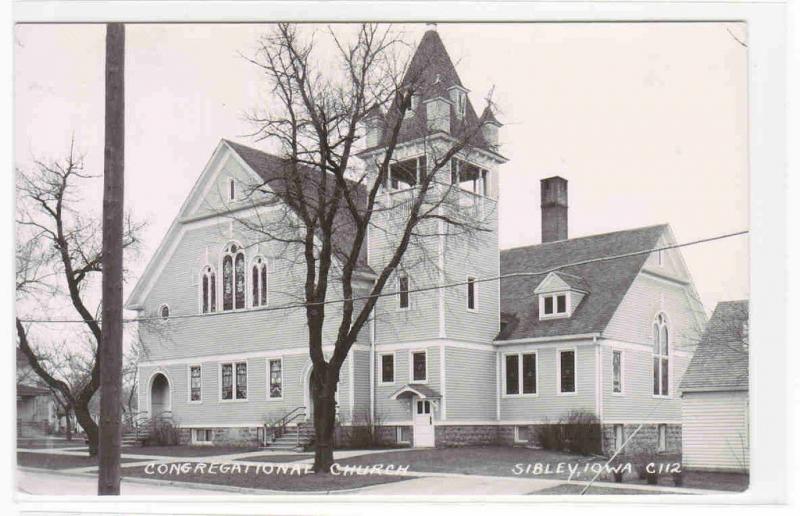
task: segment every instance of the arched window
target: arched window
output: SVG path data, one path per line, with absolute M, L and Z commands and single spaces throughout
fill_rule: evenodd
M 243 249 L 235 243 L 231 243 L 225 249 L 222 262 L 223 280 L 223 311 L 245 308 L 245 257 Z
M 267 261 L 262 257 L 257 257 L 253 262 L 251 270 L 252 307 L 266 306 L 268 301 L 267 292 Z
M 653 323 L 653 394 L 656 396 L 669 396 L 669 350 L 670 346 L 668 322 L 666 317 L 663 313 L 659 313 Z
M 216 311 L 216 278 L 214 270 L 209 264 L 203 268 L 201 279 L 201 303 L 202 313 L 212 313 Z
M 162 319 L 168 319 L 170 314 L 169 307 L 168 305 L 164 304 L 162 304 L 159 309 L 159 314 Z

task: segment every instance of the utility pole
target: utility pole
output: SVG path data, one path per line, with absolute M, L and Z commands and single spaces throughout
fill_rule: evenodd
M 122 241 L 123 228 L 124 172 L 124 84 L 125 28 L 123 23 L 109 23 L 106 27 L 105 102 L 105 133 L 102 254 L 102 344 L 99 349 L 101 406 L 99 432 L 99 454 L 98 495 L 120 495 L 122 355 L 122 285 L 123 248 Z

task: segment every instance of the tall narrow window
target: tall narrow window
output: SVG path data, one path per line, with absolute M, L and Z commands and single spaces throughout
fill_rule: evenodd
M 514 395 L 519 394 L 519 356 L 515 354 L 506 356 L 506 395 Z
M 401 273 L 398 277 L 398 301 L 400 309 L 405 309 L 409 308 L 410 304 L 409 289 L 409 278 L 407 274 Z
M 653 324 L 653 394 L 657 396 L 669 396 L 669 331 L 665 314 L 659 314 Z
M 386 354 L 381 356 L 381 383 L 388 384 L 394 383 L 394 354 Z
M 624 443 L 624 428 L 622 424 L 614 424 L 614 430 L 615 450 L 620 450 Z
M 236 198 L 236 192 L 235 183 L 234 179 L 230 178 L 229 181 L 229 200 L 233 202 Z
M 233 242 L 227 246 L 223 258 L 222 266 L 223 270 L 223 310 L 241 309 L 245 307 L 245 258 L 243 249 Z
M 467 308 L 470 310 L 476 310 L 477 306 L 476 291 L 477 286 L 475 277 L 467 277 Z
M 221 396 L 223 400 L 233 400 L 233 364 L 223 364 L 221 367 Z
M 564 350 L 559 352 L 559 381 L 560 393 L 575 393 L 575 350 Z
M 263 306 L 267 305 L 267 272 L 266 261 L 261 257 L 257 257 L 254 261 L 251 271 L 251 280 L 252 302 L 253 307 Z
M 658 424 L 658 451 L 666 451 L 667 445 L 666 447 L 667 433 L 667 424 Z
M 206 266 L 203 270 L 201 280 L 201 297 L 202 313 L 211 313 L 216 311 L 216 289 L 215 274 L 213 268 L 210 266 Z
M 236 399 L 247 399 L 247 363 L 236 363 Z
M 547 315 L 552 315 L 553 313 L 553 296 L 547 296 L 545 297 L 544 298 L 544 314 Z
M 202 400 L 201 392 L 201 366 L 191 366 L 190 371 L 190 401 L 197 402 Z
M 423 351 L 412 353 L 412 382 L 427 382 L 427 353 Z
M 536 355 L 532 353 L 522 354 L 522 390 L 523 394 L 532 394 L 536 393 L 537 387 L 536 382 L 537 378 L 536 367 Z
M 278 399 L 282 398 L 282 361 L 279 359 L 269 359 L 269 382 L 270 380 L 269 398 L 274 399 Z
M 622 361 L 622 351 L 616 350 L 612 350 L 612 393 L 619 394 L 623 392 L 623 377 L 622 370 L 623 366 Z

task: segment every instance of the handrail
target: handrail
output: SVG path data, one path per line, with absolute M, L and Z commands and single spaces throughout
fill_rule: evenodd
M 276 438 L 282 436 L 285 431 L 287 425 L 296 419 L 305 415 L 305 406 L 298 406 L 293 409 L 278 419 L 271 423 L 264 424 L 265 426 L 274 430 Z

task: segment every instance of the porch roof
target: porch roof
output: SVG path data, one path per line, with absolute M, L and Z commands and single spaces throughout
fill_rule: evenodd
M 389 398 L 395 400 L 407 397 L 416 396 L 422 399 L 441 399 L 441 394 L 427 386 L 422 384 L 406 384 L 392 394 Z

